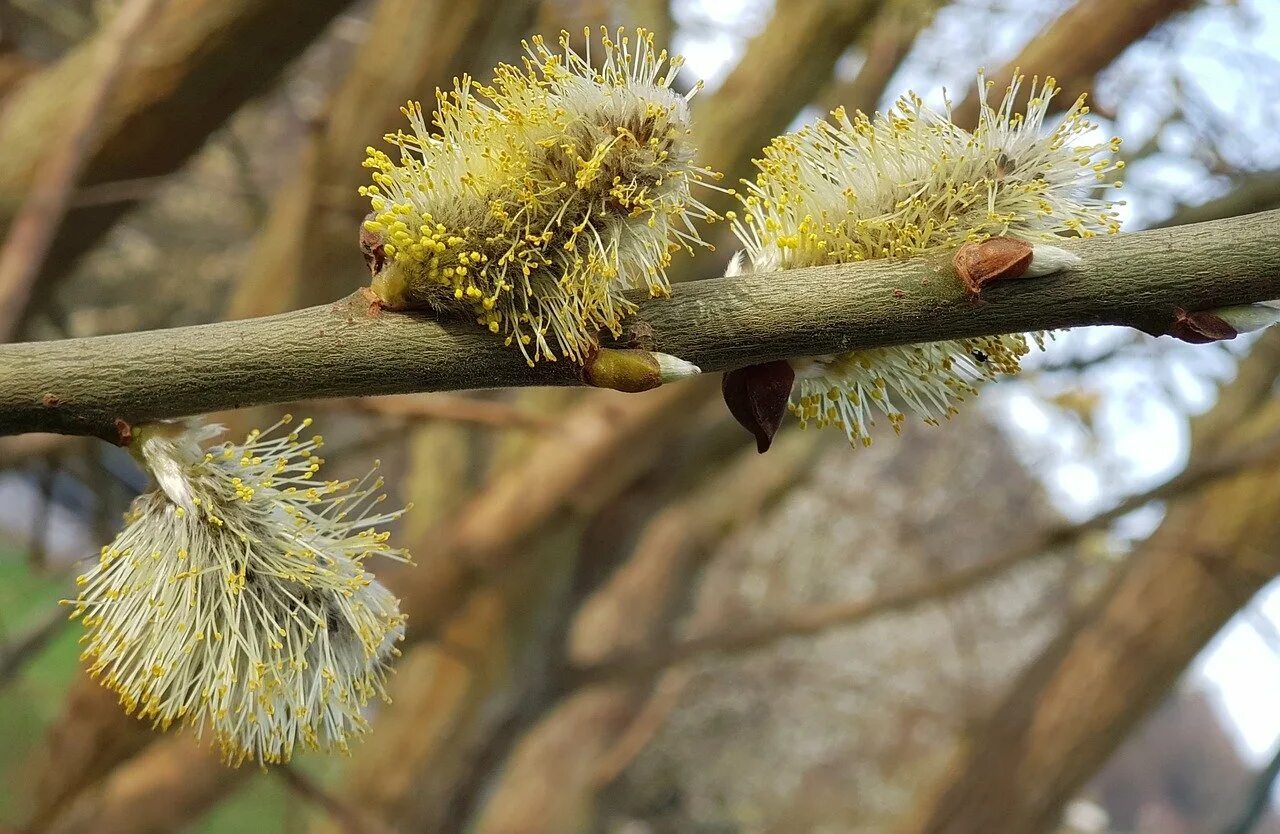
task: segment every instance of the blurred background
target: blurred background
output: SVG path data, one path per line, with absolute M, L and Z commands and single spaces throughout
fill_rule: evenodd
M 568 832 L 701 834 L 822 832 L 1280 834 L 1273 789 L 1280 759 L 1280 403 L 1280 334 L 1197 347 L 1113 328 L 1058 334 L 1019 378 L 996 384 L 940 430 L 919 426 L 852 451 L 839 434 L 785 427 L 766 457 L 727 416 L 714 378 L 629 397 L 595 389 L 474 392 L 290 405 L 321 423 L 332 468 L 354 473 L 381 456 L 396 499 L 416 504 L 397 531 L 419 567 L 379 566 L 412 620 L 388 704 L 372 711 L 374 732 L 346 758 L 307 756 L 284 768 L 230 770 L 186 735 L 154 735 L 78 671 L 77 629 L 59 606 L 79 561 L 96 554 L 145 480 L 126 453 L 95 441 L 36 435 L 0 438 L 0 816 L 8 830 L 38 832 Z M 708 80 L 694 104 L 704 161 L 738 179 L 771 136 L 839 105 L 871 111 L 911 88 L 938 105 L 946 88 L 961 124 L 975 120 L 972 80 L 980 65 L 1002 86 L 1013 67 L 1059 78 L 1063 105 L 1089 91 L 1103 133 L 1125 137 L 1127 231 L 1280 207 L 1280 0 L 0 0 L 0 212 L 12 230 L 34 215 L 50 246 L 5 245 L 17 268 L 0 268 L 0 341 L 64 338 L 267 314 L 337 299 L 367 280 L 356 244 L 363 148 L 400 124 L 399 103 L 518 55 L 521 37 L 598 24 L 647 26 L 689 59 L 678 86 Z M 679 281 L 719 275 L 732 243 L 675 267 Z M 219 415 L 235 434 L 270 423 L 283 408 Z

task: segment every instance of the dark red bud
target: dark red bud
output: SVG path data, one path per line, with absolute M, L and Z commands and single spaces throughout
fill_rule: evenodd
M 729 371 L 722 377 L 722 393 L 729 410 L 736 420 L 756 438 L 758 451 L 762 454 L 768 450 L 786 412 L 795 377 L 794 369 L 787 360 L 778 360 Z
M 1234 339 L 1239 335 L 1238 331 L 1224 319 L 1213 313 L 1204 311 L 1190 313 L 1178 307 L 1174 312 L 1174 320 L 1166 333 L 1180 340 L 1193 344 L 1201 344 Z

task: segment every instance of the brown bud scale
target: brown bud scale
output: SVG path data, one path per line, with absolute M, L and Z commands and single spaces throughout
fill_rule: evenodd
M 1031 263 L 1034 250 L 1029 242 L 1011 237 L 994 237 L 980 243 L 966 243 L 958 249 L 953 257 L 953 267 L 956 275 L 963 283 L 969 295 L 977 295 L 988 285 L 995 282 L 1020 278 L 1025 274 Z

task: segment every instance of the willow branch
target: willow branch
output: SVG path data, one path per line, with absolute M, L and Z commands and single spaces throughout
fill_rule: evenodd
M 946 257 L 864 262 L 729 279 L 711 279 L 679 286 L 671 300 L 640 299 L 623 342 L 680 356 L 711 372 L 782 358 L 1001 333 L 1104 324 L 1128 325 L 1153 333 L 1165 332 L 1176 309 L 1201 310 L 1280 298 L 1280 210 L 1213 222 L 1067 243 L 1083 261 L 1070 272 L 991 286 L 978 300 L 964 295 Z M 512 386 L 581 384 L 575 368 L 565 362 L 527 366 L 520 354 L 468 322 L 439 322 L 424 314 L 370 314 L 368 303 L 358 293 L 337 303 L 264 318 L 110 336 L 0 346 L 0 434 L 40 431 L 92 435 L 115 441 L 128 424 L 240 407 L 321 398 Z

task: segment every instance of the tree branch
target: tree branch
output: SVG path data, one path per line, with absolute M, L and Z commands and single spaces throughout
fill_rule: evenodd
M 639 309 L 629 322 L 630 343 L 680 356 L 711 372 L 774 359 L 989 334 L 1101 324 L 1124 324 L 1155 333 L 1165 332 L 1175 309 L 1199 310 L 1280 298 L 1280 210 L 1215 222 L 1067 243 L 1084 261 L 1069 273 L 993 286 L 978 301 L 963 295 L 946 257 L 865 262 L 727 279 L 710 279 L 679 287 L 671 300 L 637 299 Z M 266 403 L 318 398 L 488 387 L 580 384 L 575 368 L 565 362 L 527 366 L 519 353 L 467 322 L 437 322 L 422 314 L 370 314 L 364 297 L 356 294 L 340 302 L 265 318 L 102 337 L 0 346 L 0 434 L 42 431 L 92 435 L 115 441 L 133 423 Z

